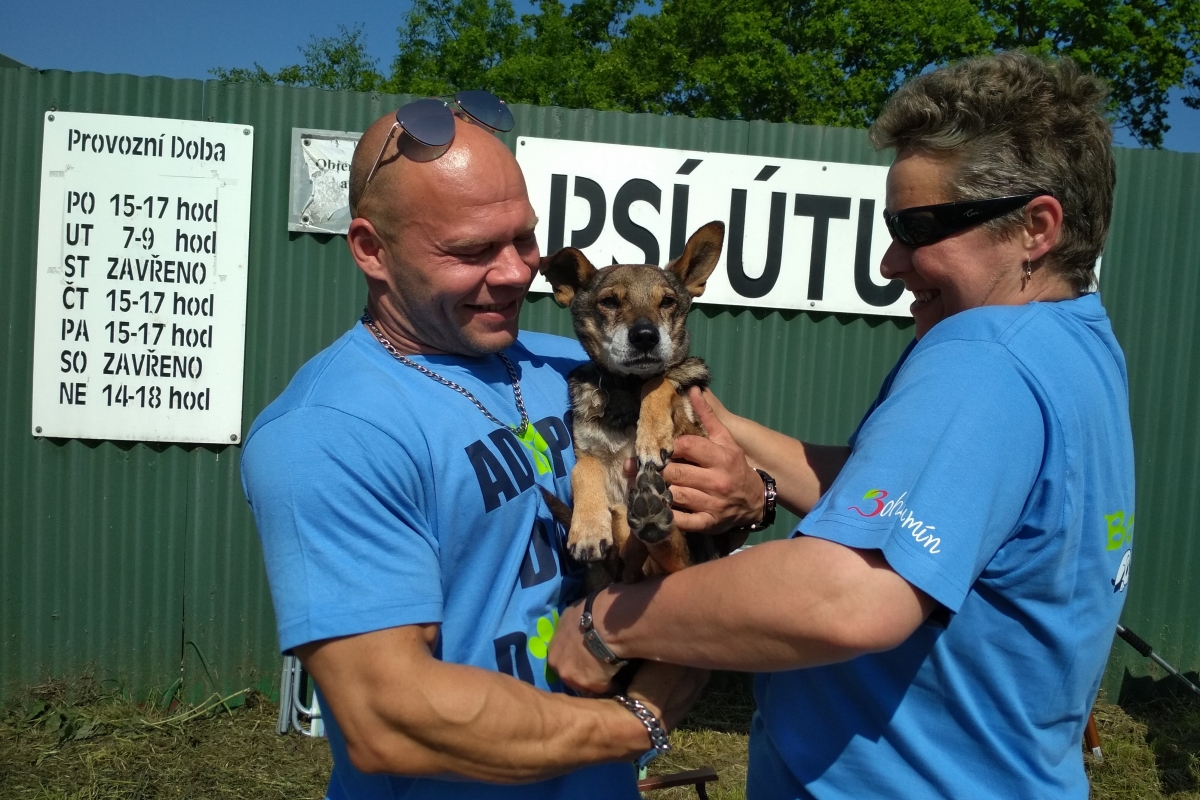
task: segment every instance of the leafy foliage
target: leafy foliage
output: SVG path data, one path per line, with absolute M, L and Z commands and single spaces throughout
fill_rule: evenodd
M 1184 101 L 1189 107 L 1200 108 L 1200 48 L 1196 45 L 1200 30 L 1200 3 L 1195 0 L 983 0 L 980 7 L 995 32 L 996 49 L 1025 48 L 1035 53 L 1066 55 L 1110 82 L 1115 118 L 1143 145 L 1160 147 L 1165 129 L 1167 93 L 1171 88 L 1185 86 L 1190 90 Z
M 304 63 L 284 67 L 272 74 L 256 62 L 253 68 L 215 68 L 210 71 L 216 79 L 234 83 L 277 84 L 317 87 L 336 90 L 371 91 L 379 88 L 383 82 L 382 76 L 376 69 L 376 61 L 367 55 L 365 47 L 365 35 L 360 27 L 349 28 L 339 25 L 339 35 L 320 38 L 314 37 L 308 46 L 300 48 L 304 58 Z
M 1145 146 L 1160 146 L 1166 126 L 1167 95 L 1172 88 L 1187 87 L 1186 105 L 1200 109 L 1200 0 L 757 0 L 662 0 L 646 8 L 635 0 L 535 0 L 534 12 L 518 17 L 510 0 L 415 0 L 399 29 L 398 53 L 386 79 L 366 52 L 363 29 L 341 27 L 338 35 L 315 39 L 302 50 L 305 62 L 270 73 L 261 67 L 212 70 L 219 80 L 440 95 L 467 88 L 486 88 L 515 103 L 847 126 L 868 126 L 892 91 L 909 78 L 935 66 L 972 55 L 1017 48 L 1069 57 L 1111 82 L 1113 118 Z

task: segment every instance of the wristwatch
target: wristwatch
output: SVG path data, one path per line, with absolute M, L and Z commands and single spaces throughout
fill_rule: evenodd
M 595 629 L 592 612 L 593 601 L 602 589 L 597 589 L 588 595 L 579 623 L 579 627 L 583 637 L 584 644 L 595 658 L 605 664 L 619 668 L 623 667 L 629 662 L 618 657 L 603 640 Z
M 760 521 L 753 524 L 736 529 L 741 532 L 754 532 L 762 530 L 773 524 L 775 520 L 777 500 L 776 482 L 768 473 L 761 469 L 755 469 L 763 481 L 764 491 L 764 500 L 763 515 Z
M 652 745 L 651 749 L 642 754 L 635 762 L 638 769 L 642 769 L 660 755 L 671 751 L 671 746 L 666 732 L 658 718 L 640 701 L 621 695 L 615 695 L 612 699 L 619 703 L 633 713 L 646 728 Z

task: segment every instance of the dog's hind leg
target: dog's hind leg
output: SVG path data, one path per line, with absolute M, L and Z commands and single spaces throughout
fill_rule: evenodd
M 684 533 L 673 527 L 669 535 L 664 539 L 653 544 L 646 545 L 651 560 L 663 574 L 670 574 L 681 570 L 691 565 L 692 561 Z
M 632 535 L 627 519 L 627 508 L 622 504 L 611 508 L 614 544 L 622 564 L 621 581 L 625 583 L 638 583 L 645 575 L 644 568 L 649 556 L 646 546 L 637 536 Z

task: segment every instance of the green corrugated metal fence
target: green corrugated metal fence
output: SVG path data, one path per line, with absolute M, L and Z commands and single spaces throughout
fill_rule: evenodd
M 256 682 L 268 689 L 277 675 L 274 622 L 256 535 L 239 483 L 239 447 L 35 439 L 29 436 L 34 296 L 43 112 L 50 109 L 234 122 L 255 127 L 243 428 L 280 392 L 298 367 L 353 323 L 366 288 L 340 237 L 291 234 L 286 229 L 290 128 L 359 130 L 403 101 L 399 96 L 0 68 L 0 326 L 5 369 L 0 377 L 0 694 L 18 685 L 90 671 L 137 694 L 182 677 L 191 696 Z M 1194 487 L 1200 468 L 1200 321 L 1200 156 L 1121 150 L 1116 220 L 1103 268 L 1103 294 L 1129 358 L 1138 464 L 1137 550 L 1125 620 L 1184 671 L 1200 666 L 1200 551 L 1189 528 L 1200 507 Z M 842 442 L 852 429 L 911 333 L 911 322 L 896 319 L 699 306 L 692 317 L 695 350 L 712 364 L 716 390 L 729 406 L 780 430 L 815 441 Z M 517 128 L 503 138 L 512 147 L 519 135 L 885 165 L 890 157 L 870 150 L 863 131 L 514 106 Z M 566 314 L 542 295 L 527 304 L 523 327 L 570 335 Z M 1119 644 L 1105 685 L 1114 692 L 1128 669 L 1134 677 L 1147 674 L 1142 660 Z M 792 517 L 770 531 L 785 535 Z

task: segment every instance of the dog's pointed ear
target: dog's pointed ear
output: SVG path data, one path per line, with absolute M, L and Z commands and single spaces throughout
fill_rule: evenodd
M 720 221 L 713 221 L 701 227 L 689 238 L 681 255 L 665 267 L 680 279 L 693 297 L 700 297 L 705 289 L 707 280 L 717 265 L 723 245 L 725 229 L 724 223 Z
M 564 307 L 569 306 L 577 291 L 588 284 L 597 270 L 582 252 L 575 248 L 568 247 L 540 260 L 539 270 L 546 278 L 553 288 L 555 302 Z

